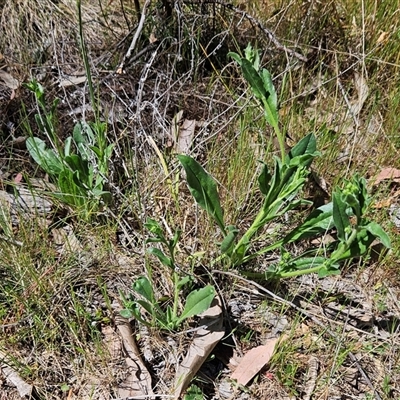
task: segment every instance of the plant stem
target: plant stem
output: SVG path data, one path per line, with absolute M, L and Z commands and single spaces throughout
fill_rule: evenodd
M 282 133 L 277 124 L 274 124 L 273 127 L 275 131 L 275 133 L 277 137 L 280 149 L 282 162 L 284 162 L 286 154 L 285 147 L 285 141 L 283 133 Z
M 246 232 L 241 238 L 236 245 L 232 253 L 233 257 L 243 245 L 247 247 L 249 242 L 252 237 L 258 230 L 263 224 L 263 222 L 268 215 L 265 210 L 264 207 L 262 207 L 252 224 Z M 244 258 L 245 253 L 244 251 L 243 256 Z M 241 264 L 242 260 L 240 260 Z
M 99 114 L 99 110 L 97 106 L 97 102 L 95 100 L 94 90 L 93 85 L 90 66 L 89 63 L 86 49 L 83 31 L 83 25 L 81 5 L 81 0 L 76 0 L 77 7 L 78 13 L 78 22 L 79 32 L 80 44 L 84 66 L 87 77 L 90 98 L 92 106 L 96 116 L 96 120 L 98 120 Z
M 324 268 L 334 263 L 349 249 L 351 245 L 356 239 L 359 228 L 353 228 L 351 235 L 343 245 L 343 246 L 338 248 L 331 256 L 330 259 L 325 262 L 321 265 L 314 267 L 283 273 L 279 276 L 282 278 L 289 278 L 317 272 L 322 268 Z
M 278 141 L 281 155 L 282 163 L 284 163 L 285 157 L 286 156 L 285 145 L 284 135 L 283 134 L 279 128 L 278 124 L 278 120 L 274 118 L 274 115 L 270 108 L 269 103 L 265 100 L 263 100 L 264 110 L 266 115 L 266 119 L 270 124 L 273 128 Z
M 178 273 L 174 271 L 173 275 L 174 287 L 174 291 L 173 310 L 173 320 L 174 324 L 177 318 L 178 309 L 179 295 L 179 290 L 178 285 L 179 281 L 179 277 Z

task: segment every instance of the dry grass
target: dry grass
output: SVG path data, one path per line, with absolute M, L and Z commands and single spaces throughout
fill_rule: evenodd
M 18 247 L 0 239 L 0 327 L 5 332 L 0 347 L 12 360 L 11 364 L 27 382 L 32 383 L 41 398 L 105 399 L 116 395 L 116 389 L 126 376 L 124 357 L 114 325 L 115 310 L 120 306 L 119 290 L 128 292 L 134 279 L 150 270 L 158 277 L 158 296 L 171 293 L 171 279 L 159 265 L 145 254 L 143 221 L 149 216 L 158 220 L 167 229 L 183 231 L 178 262 L 190 272 L 203 277 L 221 239 L 209 220 L 195 207 L 177 166 L 171 134 L 172 118 L 182 109 L 184 118 L 197 121 L 191 152 L 218 181 L 228 223 L 247 227 L 261 202 L 256 187 L 258 160 L 270 161 L 276 149 L 260 112 L 248 98 L 244 82 L 225 53 L 241 49 L 250 41 L 262 50 L 263 64 L 274 74 L 281 105 L 280 114 L 290 145 L 310 131 L 315 131 L 322 155 L 315 165 L 316 174 L 326 181 L 328 192 L 345 177 L 357 171 L 372 178 L 382 166 L 399 167 L 399 34 L 395 5 L 372 1 L 343 1 L 239 2 L 238 7 L 259 19 L 285 45 L 307 56 L 307 63 L 289 57 L 238 12 L 218 4 L 182 4 L 180 14 L 152 6 L 136 51 L 147 48 L 152 33 L 159 41 L 125 67 L 126 74 L 113 74 L 129 45 L 137 20 L 134 2 L 102 1 L 83 1 L 84 30 L 103 118 L 109 121 L 109 141 L 116 144 L 109 183 L 115 203 L 101 215 L 94 215 L 89 225 L 70 210 L 58 209 L 44 220 L 37 215 L 14 226 L 1 224 L 2 235 L 8 234 L 23 245 Z M 316 280 L 292 280 L 272 288 L 277 295 L 292 302 L 323 321 L 334 335 L 288 304 L 269 299 L 251 283 L 221 275 L 214 279 L 227 306 L 227 337 L 219 353 L 234 345 L 239 353 L 264 342 L 273 333 L 287 336 L 268 367 L 248 389 L 235 392 L 234 399 L 306 398 L 306 383 L 317 361 L 313 399 L 339 397 L 388 399 L 400 397 L 400 372 L 398 366 L 399 290 L 397 229 L 391 228 L 385 210 L 375 209 L 375 218 L 389 228 L 394 244 L 393 253 L 385 258 L 346 265 L 342 276 L 329 289 Z M 93 116 L 82 108 L 89 102 L 85 83 L 62 87 L 58 85 L 68 77 L 84 74 L 77 38 L 76 5 L 74 1 L 2 1 L 0 49 L 5 70 L 22 81 L 34 76 L 43 83 L 50 97 L 60 97 L 60 137 L 67 136 L 73 119 Z M 2 188 L 9 190 L 17 172 L 31 178 L 36 168 L 28 164 L 26 151 L 10 145 L 16 137 L 25 135 L 20 109 L 24 101 L 29 120 L 36 106 L 22 88 L 0 106 L 6 118 L 0 130 L 5 139 L 0 158 Z M 169 394 L 177 361 L 185 352 L 187 336 L 142 331 L 133 322 L 139 345 L 150 370 L 157 394 Z M 223 398 L 227 373 L 218 358 L 205 364 L 196 382 L 210 398 Z M 382 200 L 397 188 L 394 184 L 386 190 L 377 190 L 376 199 Z M 368 375 L 379 398 L 362 378 L 360 369 Z M 364 327 L 352 313 L 355 309 L 362 320 L 373 315 Z M 76 248 L 64 239 L 72 231 Z M 254 269 L 262 269 L 265 261 L 258 259 Z M 5 382 L 2 388 L 12 396 L 14 392 Z M 58 241 L 59 229 L 67 230 Z M 335 304 L 340 308 L 327 314 Z

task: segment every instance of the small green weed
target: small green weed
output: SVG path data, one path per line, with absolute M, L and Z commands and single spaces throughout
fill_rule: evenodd
M 161 243 L 167 250 L 167 255 L 157 247 L 152 247 L 147 251 L 158 258 L 161 263 L 172 273 L 174 294 L 173 292 L 172 307 L 168 304 L 164 310 L 156 298 L 152 281 L 146 277 L 140 277 L 133 283 L 132 288 L 137 297 L 131 295 L 127 298 L 121 292 L 121 297 L 123 301 L 125 309 L 121 311 L 121 315 L 126 318 L 133 318 L 146 325 L 154 326 L 155 325 L 162 329 L 171 330 L 175 330 L 188 318 L 200 314 L 209 308 L 215 295 L 215 291 L 213 287 L 208 285 L 200 289 L 191 291 L 186 298 L 185 305 L 181 313 L 178 312 L 180 296 L 182 289 L 191 283 L 192 279 L 190 275 L 181 276 L 180 270 L 175 261 L 175 253 L 181 232 L 177 230 L 172 239 L 166 238 L 162 229 L 158 223 L 154 220 L 148 219 L 145 226 L 153 236 L 147 239 L 147 243 Z M 147 313 L 146 318 L 141 314 L 141 308 Z
M 280 249 L 281 255 L 280 261 L 269 267 L 265 274 L 256 274 L 258 278 L 285 278 L 316 272 L 321 277 L 340 273 L 340 262 L 364 255 L 373 241 L 378 238 L 385 247 L 390 247 L 390 240 L 379 224 L 368 219 L 365 215 L 372 200 L 367 192 L 365 179 L 356 175 L 350 180 L 346 180 L 344 189 L 336 188 L 333 193 L 332 201 L 312 211 L 306 219 L 281 239 L 270 245 L 248 255 L 253 239 L 262 228 L 291 211 L 312 203 L 298 196 L 310 172 L 310 166 L 314 158 L 319 155 L 316 149 L 316 140 L 314 134 L 309 134 L 298 142 L 289 153 L 285 154 L 284 135 L 280 130 L 278 124 L 277 98 L 270 73 L 264 69 L 259 72 L 259 54 L 249 46 L 245 51 L 245 59 L 234 53 L 230 54 L 241 66 L 243 74 L 263 108 L 266 121 L 273 127 L 279 142 L 281 153 L 281 159 L 275 157 L 273 172 L 264 164 L 258 179 L 259 188 L 264 198 L 263 204 L 251 225 L 238 240 L 239 229 L 232 225 L 225 226 L 224 215 L 215 181 L 194 159 L 186 155 L 177 156 L 185 171 L 189 188 L 198 205 L 204 209 L 219 227 L 223 235 L 223 240 L 219 245 L 222 255 L 216 259 L 215 263 L 225 258 L 229 258 L 231 266 L 239 266 L 260 255 Z M 309 248 L 299 256 L 293 257 L 286 248 L 288 244 L 323 235 L 336 228 L 336 240 L 325 247 Z
M 204 399 L 204 395 L 199 387 L 193 384 L 187 389 L 185 396 L 184 395 L 184 400 L 202 400 Z
M 106 123 L 100 121 L 98 105 L 95 95 L 83 32 L 81 1 L 77 1 L 78 21 L 80 46 L 89 88 L 90 103 L 95 113 L 95 122 L 80 121 L 74 127 L 72 136 L 68 137 L 63 145 L 59 140 L 56 123 L 57 119 L 56 110 L 58 103 L 58 99 L 54 100 L 50 108 L 47 105 L 43 86 L 35 80 L 25 84 L 26 88 L 34 93 L 38 106 L 38 113 L 34 116 L 40 131 L 45 134 L 50 143 L 50 148 L 47 148 L 46 143 L 38 137 L 31 137 L 27 139 L 27 148 L 34 161 L 57 183 L 60 193 L 53 194 L 65 203 L 79 208 L 88 212 L 95 211 L 101 203 L 109 203 L 112 195 L 105 189 L 108 181 L 109 167 L 109 161 L 115 145 L 107 143 L 106 133 L 107 129 Z
M 37 164 L 56 182 L 60 192 L 53 195 L 65 202 L 76 207 L 85 207 L 90 210 L 95 209 L 99 205 L 99 201 L 110 202 L 111 194 L 105 190 L 109 167 L 109 162 L 113 149 L 113 144 L 107 145 L 106 134 L 106 124 L 99 122 L 89 123 L 81 121 L 75 125 L 72 136 L 68 137 L 62 145 L 57 135 L 56 122 L 56 109 L 58 102 L 57 98 L 49 108 L 47 105 L 43 86 L 38 82 L 33 80 L 24 86 L 35 94 L 39 112 L 34 117 L 41 132 L 45 134 L 52 147 L 48 148 L 43 140 L 37 137 L 29 137 L 26 144 L 28 151 Z

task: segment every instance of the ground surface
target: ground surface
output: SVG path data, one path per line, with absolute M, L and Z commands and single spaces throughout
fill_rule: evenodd
M 115 145 L 110 161 L 106 187 L 113 200 L 96 210 L 81 210 L 55 198 L 56 183 L 39 168 L 27 151 L 26 140 L 32 134 L 48 141 L 35 122 L 39 104 L 23 84 L 35 79 L 44 86 L 48 106 L 58 97 L 56 129 L 57 135 L 63 144 L 78 120 L 94 121 L 95 115 L 79 45 L 76 4 L 68 1 L 3 1 L 1 5 L 0 66 L 0 336 L 0 398 L 81 399 L 144 398 L 179 398 L 177 371 L 184 365 L 195 374 L 188 399 L 400 399 L 399 334 L 400 324 L 398 258 L 399 135 L 399 28 L 395 8 L 372 1 L 280 2 L 184 2 L 139 3 L 144 20 L 142 26 L 134 2 L 111 2 L 82 1 L 83 28 L 101 122 L 107 122 L 107 141 Z M 302 195 L 318 206 L 329 201 L 334 187 L 357 172 L 366 177 L 373 202 L 369 214 L 388 231 L 393 248 L 386 253 L 377 242 L 366 257 L 343 264 L 341 275 L 324 278 L 308 275 L 279 282 L 252 280 L 239 269 L 228 269 L 224 263 L 213 264 L 221 235 L 191 197 L 175 154 L 190 153 L 216 178 L 227 221 L 246 230 L 256 214 L 262 200 L 256 184 L 261 159 L 269 163 L 278 152 L 272 134 L 228 51 L 241 52 L 249 42 L 261 50 L 261 63 L 272 72 L 279 97 L 281 125 L 287 134 L 288 148 L 311 131 L 315 132 L 320 155 Z M 144 226 L 147 217 L 157 220 L 169 237 L 181 229 L 177 264 L 199 287 L 206 282 L 216 287 L 218 303 L 213 306 L 214 315 L 193 318 L 172 332 L 121 318 L 122 294 L 129 295 L 132 283 L 141 275 L 152 276 L 160 304 L 172 301 L 172 273 L 147 252 L 149 233 Z M 276 240 L 303 218 L 306 210 L 291 211 L 261 232 L 255 250 Z M 233 383 L 232 375 L 252 348 L 274 355 L 244 384 Z M 245 271 L 262 272 L 281 255 L 273 252 L 250 261 Z M 290 246 L 291 253 L 298 254 L 311 243 Z M 135 32 L 141 32 L 129 57 L 129 47 L 135 40 Z M 258 356 L 244 368 L 250 370 Z

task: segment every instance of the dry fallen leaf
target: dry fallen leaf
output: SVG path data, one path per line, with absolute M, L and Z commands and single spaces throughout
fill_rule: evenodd
M 187 388 L 190 382 L 202 365 L 206 360 L 218 342 L 221 340 L 225 333 L 223 326 L 222 308 L 221 307 L 219 298 L 215 298 L 211 307 L 200 316 L 199 325 L 202 327 L 196 331 L 193 341 L 184 360 L 182 362 L 177 369 L 175 383 L 174 398 L 179 399 L 184 390 Z
M 149 398 L 153 398 L 153 394 L 151 382 L 151 376 L 140 356 L 139 350 L 133 338 L 133 333 L 129 322 L 123 318 L 118 316 L 116 319 L 116 324 L 122 338 L 124 347 L 127 355 L 126 362 L 128 366 L 128 376 L 120 385 L 118 389 L 118 396 L 122 398 L 132 397 Z
M 193 119 L 184 119 L 182 125 L 178 130 L 178 133 L 176 137 L 175 151 L 180 154 L 183 153 L 188 155 L 190 148 L 192 145 L 194 135 L 194 131 L 196 127 L 196 121 Z
M 268 340 L 266 344 L 261 346 L 256 347 L 247 352 L 241 361 L 236 369 L 231 375 L 231 379 L 236 380 L 238 384 L 243 386 L 247 385 L 250 380 L 267 364 L 271 357 L 274 351 L 278 338 Z
M 0 70 L 0 82 L 2 81 L 6 87 L 13 90 L 17 89 L 20 85 L 19 81 L 16 79 L 10 74 L 4 71 Z
M 381 182 L 385 180 L 390 180 L 394 182 L 399 183 L 400 181 L 400 170 L 395 168 L 387 167 L 388 168 L 383 168 L 375 179 L 373 185 L 375 186 L 379 184 Z
M 7 355 L 0 351 L 0 371 L 10 385 L 16 387 L 18 391 L 21 398 L 26 396 L 30 398 L 33 390 L 33 386 L 25 382 L 21 377 L 13 368 L 9 366 L 8 359 Z

